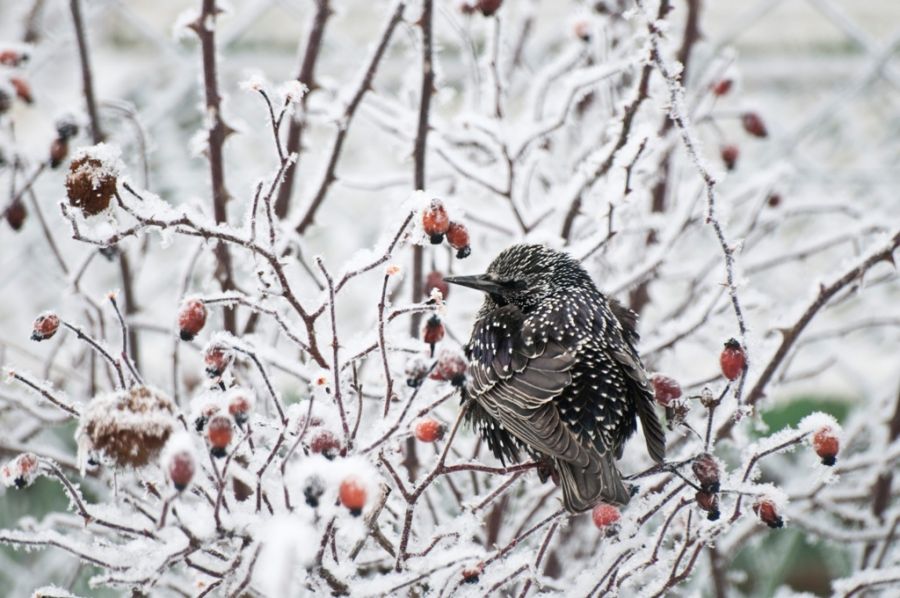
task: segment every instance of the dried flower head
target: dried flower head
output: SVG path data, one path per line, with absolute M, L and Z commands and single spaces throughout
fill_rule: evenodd
M 130 389 L 97 396 L 89 402 L 81 417 L 76 435 L 79 445 L 79 452 L 82 457 L 89 452 L 100 454 L 110 459 L 118 466 L 142 467 L 156 459 L 172 433 L 175 424 L 174 407 L 171 401 L 158 390 L 145 386 L 137 386 Z
M 100 214 L 109 208 L 112 199 L 116 193 L 117 183 L 117 169 L 91 154 L 82 152 L 71 162 L 66 180 L 66 189 L 70 205 L 81 210 L 86 215 L 90 216 Z

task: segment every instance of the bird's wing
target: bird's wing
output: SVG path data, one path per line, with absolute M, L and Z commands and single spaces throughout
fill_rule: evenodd
M 517 306 L 508 305 L 492 312 L 477 322 L 469 348 L 471 354 L 470 379 L 467 391 L 488 414 L 519 440 L 541 453 L 587 468 L 599 467 L 597 460 L 580 442 L 568 426 L 561 424 L 558 407 L 551 401 L 572 383 L 572 369 L 576 361 L 573 350 L 556 341 L 537 339 L 523 326 L 524 318 Z
M 665 461 L 666 445 L 665 434 L 655 411 L 653 391 L 644 369 L 640 361 L 633 352 L 623 348 L 619 348 L 612 351 L 612 355 L 622 367 L 627 377 L 629 391 L 641 422 L 649 454 L 654 461 L 661 462 Z

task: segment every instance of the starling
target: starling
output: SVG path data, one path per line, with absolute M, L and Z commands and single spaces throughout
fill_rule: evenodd
M 665 435 L 654 410 L 653 391 L 635 347 L 638 340 L 635 313 L 600 292 L 581 264 L 566 254 L 537 244 L 519 244 L 502 251 L 482 275 L 445 277 L 446 281 L 486 293 L 466 349 L 470 374 L 463 391 L 467 423 L 479 430 L 493 454 L 503 462 L 518 462 L 520 449 L 542 463 L 541 480 L 550 475 L 561 484 L 564 506 L 571 512 L 586 511 L 599 501 L 625 505 L 631 497 L 614 462 L 621 457 L 626 440 L 636 431 L 636 419 L 640 417 L 650 457 L 661 464 L 665 457 Z

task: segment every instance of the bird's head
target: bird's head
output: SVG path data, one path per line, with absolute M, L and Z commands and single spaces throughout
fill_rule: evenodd
M 484 274 L 444 277 L 446 282 L 479 290 L 487 294 L 489 300 L 500 306 L 512 304 L 525 308 L 538 304 L 552 293 L 571 285 L 581 283 L 586 279 L 591 280 L 578 262 L 565 253 L 537 244 L 516 244 L 502 251 L 493 261 Z

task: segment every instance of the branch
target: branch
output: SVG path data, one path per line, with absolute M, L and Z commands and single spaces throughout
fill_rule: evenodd
M 70 0 L 70 9 L 76 34 L 81 70 L 83 91 L 91 126 L 92 140 L 94 144 L 100 143 L 104 138 L 100 123 L 96 100 L 94 95 L 93 80 L 86 35 L 81 15 L 80 0 Z
M 207 152 L 210 168 L 214 217 L 217 224 L 227 223 L 227 203 L 229 196 L 225 186 L 223 158 L 223 147 L 226 137 L 233 131 L 224 124 L 221 113 L 221 98 L 219 94 L 215 36 L 216 18 L 220 11 L 214 0 L 202 0 L 202 7 L 198 19 L 189 26 L 197 35 L 201 43 L 206 114 L 205 125 L 208 129 L 208 137 Z M 234 285 L 230 252 L 226 244 L 220 242 L 216 245 L 215 252 L 218 263 L 216 275 L 224 291 L 234 290 Z M 232 308 L 224 310 L 225 329 L 232 334 L 236 334 L 236 313 Z
M 886 261 L 893 263 L 893 253 L 900 244 L 900 230 L 891 237 L 886 245 L 871 254 L 859 264 L 848 271 L 830 285 L 820 287 L 817 297 L 807 308 L 793 326 L 782 331 L 782 341 L 775 353 L 770 359 L 754 385 L 747 395 L 746 403 L 751 406 L 756 404 L 764 395 L 767 385 L 782 362 L 805 328 L 819 311 L 842 289 L 860 278 L 871 268 L 879 262 Z M 720 432 L 726 432 L 730 429 L 732 422 L 728 421 Z
M 338 130 L 333 142 L 328 161 L 321 181 L 308 207 L 296 227 L 297 233 L 302 235 L 313 222 L 317 212 L 324 200 L 331 185 L 336 178 L 335 171 L 349 128 L 357 109 L 365 94 L 369 90 L 382 58 L 387 48 L 394 29 L 401 20 L 405 6 L 405 0 L 398 0 L 384 29 L 379 42 L 370 58 L 361 80 L 338 125 Z M 293 182 L 291 176 L 293 169 L 289 169 L 285 175 L 285 181 L 282 187 L 290 193 L 289 184 Z M 288 152 L 292 151 L 288 145 Z M 278 205 L 276 202 L 276 213 Z
M 316 0 L 316 8 L 301 66 L 297 79 L 307 90 L 301 99 L 299 108 L 297 112 L 298 116 L 291 117 L 286 143 L 287 155 L 300 154 L 302 142 L 302 132 L 306 124 L 306 112 L 309 93 L 315 88 L 314 71 L 321 47 L 326 22 L 332 13 L 329 6 L 329 0 Z M 274 210 L 277 217 L 282 220 L 287 214 L 293 187 L 294 178 L 299 160 L 289 165 L 284 174 L 284 179 L 275 202 Z

